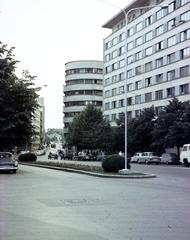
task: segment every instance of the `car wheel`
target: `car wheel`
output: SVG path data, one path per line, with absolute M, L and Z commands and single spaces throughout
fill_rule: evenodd
M 16 172 L 16 170 L 11 171 L 15 174 Z
M 138 160 L 138 164 L 141 164 L 140 160 Z
M 148 160 L 146 160 L 145 163 L 148 164 L 149 164 Z

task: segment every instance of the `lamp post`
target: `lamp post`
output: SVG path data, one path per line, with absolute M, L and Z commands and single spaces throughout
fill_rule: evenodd
M 115 7 L 120 9 L 124 14 L 125 18 L 125 24 L 126 22 L 125 29 L 125 42 L 124 46 L 125 50 L 125 55 L 124 59 L 125 65 L 124 72 L 125 70 L 125 168 L 119 171 L 119 173 L 123 174 L 127 174 L 128 173 L 130 169 L 127 168 L 128 159 L 127 158 L 127 104 L 128 106 L 127 101 L 127 77 L 128 79 L 127 70 L 127 58 L 128 53 L 127 49 L 128 39 L 127 35 L 128 29 L 128 17 L 129 13 L 135 10 L 147 9 L 148 8 L 160 7 L 161 9 L 166 8 L 169 6 L 167 5 L 155 5 L 145 6 L 133 8 L 126 12 L 121 8 L 118 6 L 114 5 L 102 0 L 100 0 L 100 1 Z

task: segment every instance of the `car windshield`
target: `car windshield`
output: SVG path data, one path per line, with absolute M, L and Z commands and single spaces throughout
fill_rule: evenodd
M 12 157 L 11 153 L 0 153 L 0 158 L 11 158 Z
M 150 152 L 149 155 L 150 156 L 156 156 L 158 155 L 154 152 Z

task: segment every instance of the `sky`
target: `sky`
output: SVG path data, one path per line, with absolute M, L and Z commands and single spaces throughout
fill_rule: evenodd
M 98 60 L 103 61 L 103 39 L 111 34 L 111 30 L 100 27 L 116 14 L 123 8 L 129 4 L 132 0 L 108 0 L 109 5 L 99 0 L 0 0 L 0 40 L 3 44 L 7 44 L 7 48 L 15 47 L 13 54 L 15 55 L 14 59 L 20 61 L 17 65 L 16 74 L 20 78 L 23 70 L 29 70 L 30 75 L 37 76 L 35 82 L 36 86 L 43 85 L 48 85 L 42 88 L 39 96 L 44 98 L 45 110 L 45 128 L 63 128 L 63 86 L 65 82 L 65 65 L 67 62 L 81 60 Z M 115 7 L 109 4 L 117 5 L 119 8 Z

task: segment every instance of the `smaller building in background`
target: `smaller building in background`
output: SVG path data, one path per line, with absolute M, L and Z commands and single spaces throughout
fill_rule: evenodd
M 89 103 L 96 105 L 98 107 L 102 108 L 103 96 L 103 61 L 84 60 L 82 61 L 77 61 L 69 62 L 65 64 L 65 74 L 66 72 L 65 80 L 65 84 L 63 87 L 64 96 L 63 99 L 64 106 L 63 107 L 63 114 L 64 112 L 63 121 L 64 125 L 63 132 L 65 137 L 66 135 L 70 124 L 75 116 L 79 114 Z

